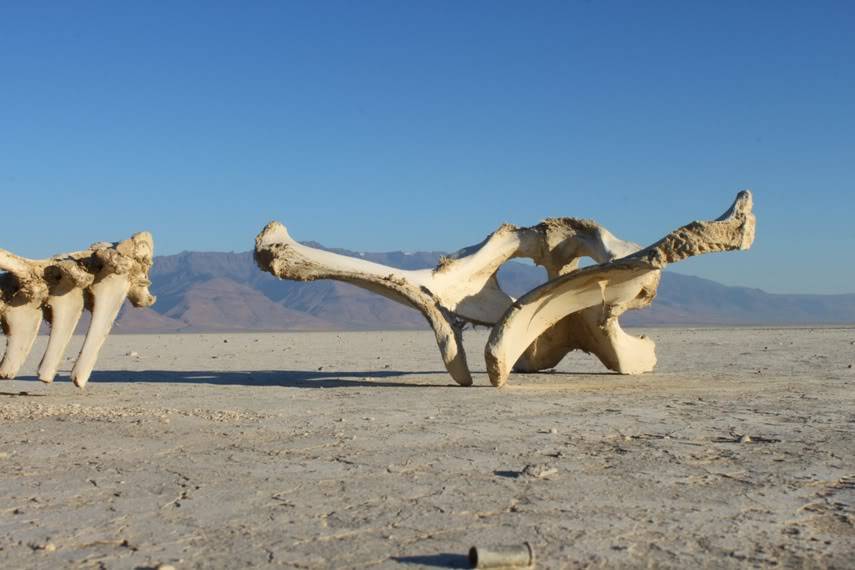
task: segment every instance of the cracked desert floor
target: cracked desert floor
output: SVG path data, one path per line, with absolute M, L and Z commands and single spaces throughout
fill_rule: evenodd
M 790 568 L 852 568 L 855 554 L 855 329 L 645 329 L 658 345 L 658 371 L 635 378 L 608 373 L 588 354 L 571 354 L 554 373 L 514 375 L 501 391 L 490 387 L 483 366 L 484 332 L 467 330 L 466 348 L 477 386 L 458 388 L 443 370 L 431 332 L 162 335 L 112 335 L 108 340 L 90 384 L 81 392 L 64 377 L 51 386 L 36 381 L 34 356 L 19 380 L 0 382 L 0 568 L 147 568 L 167 563 L 177 568 L 465 568 L 469 546 L 531 542 L 540 568 Z

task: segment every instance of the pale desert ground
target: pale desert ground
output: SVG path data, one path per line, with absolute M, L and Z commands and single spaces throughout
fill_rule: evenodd
M 656 373 L 631 378 L 608 373 L 588 354 L 570 355 L 554 373 L 513 376 L 502 391 L 490 387 L 483 371 L 484 332 L 468 332 L 467 350 L 477 386 L 460 389 L 444 372 L 430 332 L 156 335 L 111 335 L 90 384 L 81 392 L 63 378 L 51 386 L 34 380 L 35 353 L 21 380 L 0 383 L 0 568 L 145 568 L 167 563 L 179 568 L 465 568 L 470 545 L 531 542 L 540 568 L 772 568 L 855 568 L 855 329 L 742 329 L 648 329 L 657 342 L 660 362 Z

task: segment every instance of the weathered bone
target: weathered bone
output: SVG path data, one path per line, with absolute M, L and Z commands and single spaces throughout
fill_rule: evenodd
M 606 262 L 638 250 L 639 246 L 619 239 L 593 221 L 571 218 L 547 219 L 539 225 L 525 228 L 504 224 L 480 244 L 466 248 L 441 260 L 436 268 L 421 270 L 403 270 L 306 246 L 292 239 L 283 225 L 277 222 L 269 223 L 256 238 L 255 259 L 260 268 L 281 278 L 298 280 L 333 279 L 348 282 L 420 310 L 433 328 L 445 366 L 455 381 L 462 385 L 470 385 L 472 381 L 462 345 L 462 328 L 465 322 L 493 326 L 511 306 L 513 299 L 500 289 L 496 276 L 499 267 L 511 258 L 526 257 L 546 268 L 549 277 L 554 278 L 577 269 L 580 258 L 587 256 L 598 262 Z M 518 367 L 524 370 L 536 370 L 541 364 L 541 355 L 548 354 L 551 359 L 563 350 L 562 357 L 569 349 L 563 339 L 546 335 L 532 344 L 532 351 L 519 360 Z
M 653 341 L 634 337 L 622 331 L 617 319 L 625 310 L 645 307 L 653 301 L 662 269 L 669 264 L 700 254 L 749 248 L 754 240 L 755 224 L 750 191 L 739 192 L 732 207 L 716 221 L 696 221 L 675 230 L 653 245 L 619 259 L 577 270 L 541 285 L 517 300 L 492 330 L 485 352 L 488 374 L 493 385 L 501 386 L 506 383 L 511 367 L 531 343 L 545 333 L 563 338 L 571 346 L 596 354 L 606 366 L 621 373 L 634 374 L 652 370 L 656 361 Z
M 92 319 L 81 351 L 72 373 L 72 381 L 81 388 L 85 385 L 93 369 L 99 352 L 126 297 L 137 307 L 151 306 L 155 300 L 148 290 L 148 274 L 153 262 L 153 239 L 147 231 L 115 244 L 97 243 L 82 251 L 60 255 L 44 260 L 29 260 L 0 249 L 0 273 L 0 292 L 0 321 L 7 336 L 7 347 L 0 369 L 0 378 L 14 378 L 33 346 L 43 315 L 51 325 L 51 334 L 39 368 L 39 378 L 46 383 L 53 380 L 68 344 L 85 307 L 92 311 Z

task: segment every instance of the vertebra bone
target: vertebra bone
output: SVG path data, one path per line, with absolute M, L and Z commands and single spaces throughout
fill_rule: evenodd
M 46 383 L 52 381 L 85 306 L 92 311 L 92 319 L 80 354 L 72 372 L 72 379 L 77 386 L 84 387 L 93 369 L 99 352 L 126 297 L 137 307 L 151 306 L 155 300 L 148 290 L 148 274 L 153 262 L 153 239 L 147 231 L 115 244 L 97 243 L 82 251 L 60 255 L 44 260 L 29 260 L 0 249 L 0 276 L 0 321 L 7 336 L 7 347 L 0 369 L 0 378 L 14 378 L 32 347 L 43 316 L 52 324 L 50 338 L 39 368 L 39 378 Z
M 669 264 L 700 254 L 749 248 L 754 240 L 755 224 L 750 191 L 739 192 L 734 203 L 726 213 L 714 221 L 695 221 L 672 232 L 655 244 L 622 258 L 581 269 L 552 280 L 534 289 L 515 302 L 513 306 L 493 328 L 485 352 L 488 372 L 492 384 L 498 387 L 506 383 L 511 367 L 533 341 L 545 333 L 566 338 L 574 347 L 596 354 L 607 367 L 622 373 L 633 374 L 652 370 L 656 362 L 654 344 L 650 339 L 633 337 L 622 330 L 617 319 L 625 310 L 647 307 L 654 299 L 660 276 L 660 271 Z

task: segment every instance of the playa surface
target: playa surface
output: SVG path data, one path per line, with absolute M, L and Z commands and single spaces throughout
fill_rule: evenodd
M 855 554 L 855 329 L 646 329 L 658 345 L 658 371 L 635 378 L 611 374 L 589 355 L 571 354 L 554 373 L 512 375 L 506 389 L 492 389 L 483 370 L 484 333 L 468 331 L 466 347 L 477 386 L 460 389 L 445 374 L 431 332 L 317 333 L 110 336 L 89 386 L 81 392 L 64 377 L 50 386 L 33 379 L 39 345 L 20 380 L 0 383 L 0 568 L 146 568 L 168 563 L 178 568 L 465 568 L 470 545 L 532 543 L 540 568 L 631 567 L 851 567 Z

